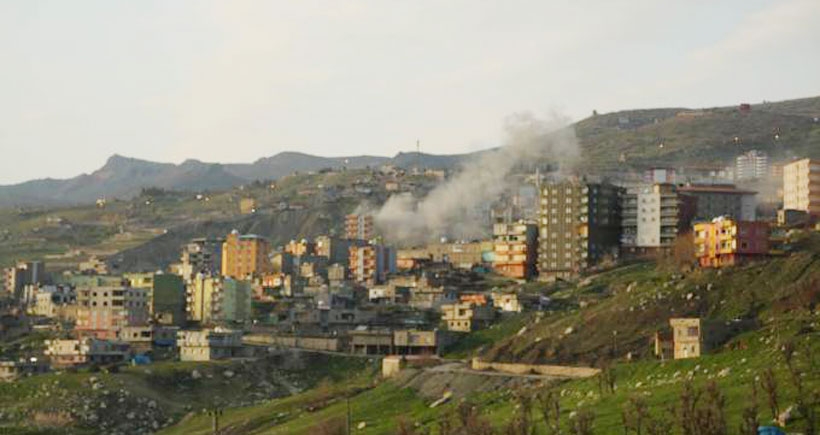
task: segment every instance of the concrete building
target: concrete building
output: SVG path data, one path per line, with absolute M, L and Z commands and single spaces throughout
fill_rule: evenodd
M 820 216 L 820 160 L 812 159 L 803 159 L 786 164 L 783 169 L 783 208 L 789 210 L 796 210 L 803 211 L 815 216 Z
M 456 268 L 470 269 L 474 266 L 492 262 L 494 251 L 494 242 L 490 240 L 477 242 L 432 243 L 422 247 L 407 249 L 402 249 L 397 252 L 397 262 L 403 265 L 402 269 L 409 269 L 418 262 L 416 260 L 451 263 Z
M 348 265 L 349 257 L 349 249 L 352 243 L 348 240 L 327 236 L 320 236 L 315 239 L 315 247 L 316 255 L 319 256 L 326 257 L 329 264 L 340 264 L 346 266 Z
M 448 331 L 469 332 L 488 326 L 490 322 L 494 319 L 495 313 L 491 306 L 469 303 L 462 303 L 446 304 L 441 306 L 442 319 L 447 325 Z
M 180 274 L 187 280 L 193 278 L 196 274 L 216 275 L 221 272 L 222 262 L 222 248 L 224 243 L 224 239 L 219 239 L 197 238 L 192 240 L 182 248 L 181 259 Z
M 696 210 L 696 201 L 694 197 L 681 194 L 677 191 L 675 184 L 647 184 L 628 187 L 622 197 L 621 203 L 622 215 L 622 230 L 621 239 L 622 253 L 626 255 L 639 255 L 652 253 L 671 248 L 677 236 L 691 229 L 691 222 Z
M 522 312 L 523 307 L 519 299 L 518 294 L 506 292 L 494 292 L 492 295 L 493 306 L 503 312 Z
M 590 183 L 574 180 L 542 184 L 539 227 L 539 273 L 544 279 L 568 278 L 598 263 L 607 256 L 617 257 L 621 228 L 620 197 L 622 189 L 606 183 Z
M 142 288 L 131 288 L 126 281 L 122 281 L 121 285 L 117 286 L 85 287 L 78 287 L 76 291 L 77 299 L 77 320 L 75 329 L 78 333 L 101 339 L 115 339 L 118 335 L 120 329 L 126 326 L 139 326 L 146 325 L 149 318 L 149 290 Z
M 754 180 L 766 178 L 769 174 L 769 159 L 766 153 L 756 150 L 751 150 L 736 157 L 735 164 L 735 179 L 739 181 Z
M 307 239 L 302 239 L 300 240 L 292 240 L 284 246 L 283 251 L 292 255 L 295 257 L 299 257 L 313 254 L 315 249 L 315 244 Z
M 747 260 L 764 257 L 769 251 L 769 223 L 737 221 L 729 218 L 720 217 L 708 222 L 699 222 L 694 225 L 694 239 L 696 255 L 701 267 L 713 267 L 717 268 L 741 264 Z
M 669 322 L 672 329 L 673 359 L 697 358 L 714 347 L 713 338 L 716 334 L 710 334 L 711 327 L 707 327 L 706 323 L 699 318 L 672 318 Z
M 4 269 L 4 276 L 5 290 L 7 294 L 17 301 L 21 301 L 23 294 L 23 290 L 26 285 L 30 285 L 42 283 L 45 277 L 45 266 L 43 262 L 39 261 L 32 261 L 28 262 L 19 262 L 14 266 Z
M 229 278 L 213 277 L 198 275 L 187 287 L 186 307 L 188 320 L 205 324 L 242 323 L 250 321 L 252 292 L 250 283 L 246 281 L 240 281 Z
M 124 362 L 130 357 L 130 348 L 128 343 L 114 340 L 102 340 L 89 337 L 80 339 L 50 340 L 45 341 L 47 348 L 45 352 L 53 367 L 65 367 L 89 364 L 107 364 Z
M 230 277 L 236 279 L 247 279 L 259 275 L 263 275 L 271 271 L 271 265 L 269 257 L 270 248 L 268 242 L 265 238 L 255 235 L 240 235 L 235 229 L 226 239 L 222 249 L 222 264 L 221 271 L 223 276 Z
M 384 282 L 388 274 L 396 272 L 396 261 L 395 250 L 389 247 L 381 245 L 368 245 L 364 246 L 351 246 L 349 249 L 349 265 L 351 277 L 358 282 L 376 284 Z
M 677 192 L 696 198 L 696 210 L 693 220 L 698 221 L 704 221 L 723 216 L 727 216 L 744 221 L 756 221 L 756 192 L 752 191 L 739 189 L 735 185 L 727 184 L 725 185 L 690 185 L 679 187 Z
M 129 281 L 132 288 L 143 288 L 148 291 L 149 307 L 149 315 L 156 324 L 183 326 L 186 320 L 186 295 L 185 284 L 182 277 L 174 274 L 152 273 L 134 273 L 123 275 Z
M 76 293 L 72 287 L 65 285 L 60 285 L 56 286 L 39 286 L 35 295 L 33 304 L 29 305 L 28 312 L 33 315 L 51 318 L 70 318 L 71 316 L 66 312 L 66 308 L 70 305 L 76 304 Z
M 509 278 L 528 280 L 537 275 L 537 225 L 523 222 L 517 223 L 497 223 L 493 225 L 494 247 L 493 269 L 498 273 Z
M 367 355 L 388 355 L 393 353 L 393 332 L 388 329 L 378 329 L 358 328 L 347 332 L 350 338 L 351 353 Z
M 373 216 L 369 214 L 350 214 L 346 216 L 345 223 L 345 238 L 349 240 L 360 240 L 369 241 L 375 237 L 375 229 Z
M 218 328 L 213 329 L 179 331 L 177 335 L 177 346 L 179 350 L 179 356 L 181 361 L 208 361 L 234 358 L 242 355 L 242 332 Z

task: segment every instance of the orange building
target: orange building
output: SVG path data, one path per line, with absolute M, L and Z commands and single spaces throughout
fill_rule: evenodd
M 350 214 L 346 216 L 345 223 L 345 238 L 349 240 L 366 240 L 368 241 L 374 238 L 374 221 L 372 215 L 360 214 Z
M 537 252 L 537 228 L 535 224 L 519 223 L 496 223 L 493 228 L 494 236 L 494 254 L 493 267 L 499 274 L 516 279 L 529 279 L 535 276 L 536 272 Z
M 358 282 L 364 282 L 374 284 L 384 282 L 389 273 L 395 273 L 396 269 L 396 260 L 395 251 L 391 248 L 380 245 L 367 245 L 365 246 L 351 246 L 349 249 L 349 255 L 350 273 L 353 279 Z
M 268 273 L 271 269 L 271 263 L 268 256 L 270 249 L 268 241 L 264 238 L 256 235 L 241 235 L 235 230 L 228 235 L 222 247 L 222 264 L 221 271 L 223 276 L 238 279 L 243 279 L 257 275 Z
M 695 223 L 694 227 L 696 256 L 701 267 L 713 267 L 717 268 L 739 264 L 750 259 L 768 254 L 769 248 L 769 225 L 764 222 L 758 222 L 738 221 L 724 217 L 720 217 L 708 222 Z

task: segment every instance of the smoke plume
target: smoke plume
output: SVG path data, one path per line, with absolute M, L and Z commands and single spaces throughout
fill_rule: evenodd
M 540 160 L 557 163 L 561 171 L 565 171 L 576 163 L 580 153 L 574 130 L 563 116 L 554 115 L 547 119 L 540 119 L 528 112 L 514 114 L 505 120 L 505 141 L 503 147 L 479 154 L 476 158 L 466 163 L 460 172 L 419 200 L 408 194 L 393 195 L 375 215 L 375 221 L 382 234 L 391 242 L 401 244 L 423 243 L 440 237 L 457 235 L 463 238 L 480 237 L 487 233 L 488 222 L 476 216 L 475 210 L 496 200 L 508 187 L 507 176 L 518 164 Z

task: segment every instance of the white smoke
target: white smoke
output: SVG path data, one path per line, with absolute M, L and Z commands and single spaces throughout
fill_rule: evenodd
M 514 114 L 505 120 L 506 141 L 501 148 L 483 153 L 465 164 L 463 169 L 448 181 L 432 190 L 425 198 L 418 200 L 407 194 L 393 195 L 375 215 L 375 223 L 388 241 L 401 244 L 422 243 L 442 236 L 479 237 L 487 233 L 487 224 L 476 218 L 474 211 L 494 201 L 509 187 L 507 177 L 518 164 L 540 160 L 546 160 L 557 164 L 562 172 L 571 167 L 578 161 L 580 153 L 574 130 L 565 117 L 553 115 L 548 119 L 540 119 L 528 112 Z

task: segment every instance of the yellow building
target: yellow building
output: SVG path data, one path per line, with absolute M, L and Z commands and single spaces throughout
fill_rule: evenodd
M 722 267 L 740 264 L 754 257 L 767 255 L 769 250 L 769 231 L 768 224 L 764 222 L 747 222 L 721 217 L 708 222 L 701 222 L 694 224 L 694 232 L 695 254 L 701 267 Z
M 515 279 L 529 279 L 536 275 L 537 245 L 537 229 L 536 224 L 520 223 L 496 223 L 493 228 L 494 234 L 494 252 L 493 267 L 497 273 Z
M 820 160 L 803 159 L 785 165 L 783 169 L 783 209 L 803 211 L 815 215 L 820 215 Z
M 222 247 L 222 264 L 221 271 L 223 276 L 239 279 L 245 279 L 257 275 L 261 275 L 270 272 L 271 268 L 271 264 L 268 257 L 270 249 L 268 241 L 264 238 L 256 235 L 240 235 L 235 229 L 226 239 Z

